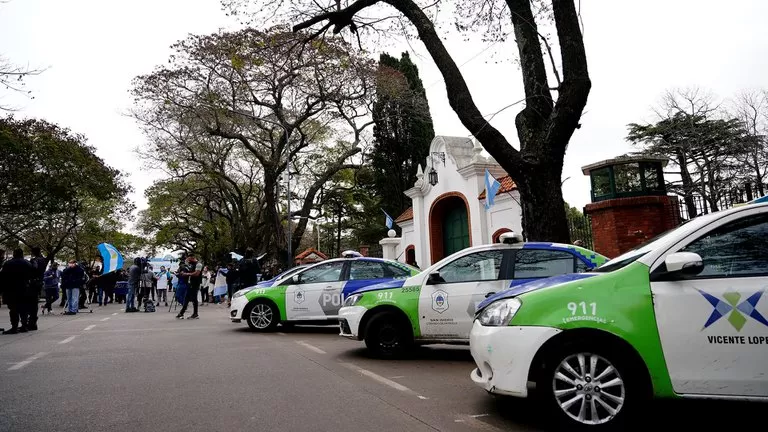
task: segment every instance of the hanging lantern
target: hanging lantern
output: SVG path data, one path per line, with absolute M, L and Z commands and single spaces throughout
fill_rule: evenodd
M 436 171 L 433 166 L 428 174 L 428 180 L 430 184 L 430 185 L 435 186 L 438 182 L 438 176 L 437 171 Z

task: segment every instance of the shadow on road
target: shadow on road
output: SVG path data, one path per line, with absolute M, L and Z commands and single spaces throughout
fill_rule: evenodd
M 649 403 L 622 427 L 617 427 L 610 430 L 623 431 L 652 431 L 656 429 L 671 430 L 728 430 L 745 428 L 754 423 L 766 405 L 759 403 L 735 402 L 729 401 L 680 400 L 657 400 Z M 553 423 L 553 418 L 542 406 L 532 399 L 520 399 L 509 397 L 488 395 L 487 409 L 489 413 L 515 425 L 541 430 L 562 430 Z
M 382 359 L 375 357 L 366 347 L 362 346 L 355 349 L 351 349 L 344 354 L 351 358 L 368 359 L 386 361 L 397 361 L 401 362 L 422 361 L 427 361 L 464 362 L 473 363 L 473 359 L 468 347 L 460 346 L 440 346 L 418 347 L 398 358 L 390 359 Z

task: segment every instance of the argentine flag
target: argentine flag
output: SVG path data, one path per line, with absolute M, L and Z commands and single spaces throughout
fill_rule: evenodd
M 106 274 L 121 269 L 123 266 L 123 258 L 119 251 L 112 245 L 107 243 L 102 243 L 97 246 L 97 248 L 101 255 L 103 260 L 103 265 L 102 274 Z
M 383 213 L 384 213 L 386 218 L 385 221 L 386 227 L 389 229 L 393 229 L 394 222 L 392 217 L 385 211 L 382 208 Z
M 496 195 L 501 185 L 490 173 L 487 168 L 485 171 L 485 186 L 486 198 L 485 209 L 488 210 L 494 203 Z

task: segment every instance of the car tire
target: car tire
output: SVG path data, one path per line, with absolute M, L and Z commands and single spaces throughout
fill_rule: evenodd
M 366 327 L 365 334 L 365 342 L 368 349 L 372 352 L 375 357 L 384 358 L 396 358 L 401 356 L 407 352 L 411 347 L 413 342 L 413 335 L 409 325 L 400 317 L 392 313 L 385 312 L 372 317 Z
M 546 410 L 552 414 L 548 417 L 557 423 L 555 427 L 570 430 L 602 430 L 620 428 L 631 415 L 631 411 L 637 409 L 642 401 L 642 384 L 634 377 L 638 374 L 628 356 L 607 344 L 581 342 L 566 345 L 547 356 L 545 363 L 536 381 L 537 395 L 545 405 Z
M 279 323 L 279 313 L 275 307 L 270 303 L 265 301 L 254 301 L 245 308 L 244 314 L 244 318 L 252 331 L 263 332 L 273 331 Z

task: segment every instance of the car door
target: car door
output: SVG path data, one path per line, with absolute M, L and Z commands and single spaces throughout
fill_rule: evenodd
M 680 394 L 747 396 L 768 396 L 768 266 L 768 211 L 758 208 L 732 214 L 711 224 L 682 240 L 656 261 L 651 276 L 651 289 L 660 339 L 674 391 Z M 698 275 L 685 277 L 666 273 L 665 256 L 675 252 L 694 252 L 702 258 L 703 269 Z
M 576 272 L 576 257 L 572 254 L 565 251 L 549 249 L 526 248 L 518 249 L 515 254 L 512 278 L 510 286 L 516 286 L 539 279 Z
M 388 278 L 385 269 L 385 263 L 373 260 L 356 260 L 350 260 L 349 267 L 349 275 L 344 285 L 342 293 L 342 302 L 350 294 L 358 289 L 371 285 L 387 281 L 391 279 L 391 277 Z
M 294 283 L 288 286 L 285 293 L 286 311 L 286 319 L 291 320 L 317 320 L 332 319 L 336 317 L 341 304 L 342 275 L 344 274 L 344 267 L 347 263 L 343 261 L 335 261 L 316 265 L 298 273 L 292 279 Z
M 461 256 L 439 268 L 438 282 L 429 276 L 421 289 L 419 301 L 419 321 L 422 337 L 426 339 L 464 340 L 468 339 L 472 324 L 476 304 L 483 300 L 488 293 L 501 291 L 507 284 L 503 278 L 505 266 L 511 255 L 511 249 L 496 249 L 473 252 Z

